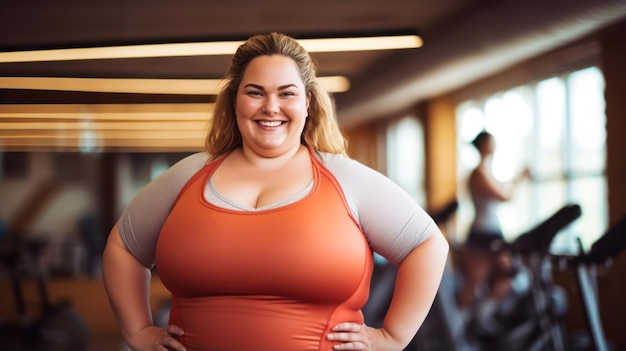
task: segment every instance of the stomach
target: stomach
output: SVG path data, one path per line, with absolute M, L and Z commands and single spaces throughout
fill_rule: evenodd
M 284 351 L 305 350 L 332 350 L 333 343 L 326 340 L 326 335 L 333 326 L 341 322 L 349 321 L 363 324 L 363 317 L 360 310 L 354 310 L 345 305 L 318 304 L 313 302 L 307 303 L 271 296 L 232 296 L 228 297 L 174 298 L 170 318 L 170 324 L 176 324 L 183 328 L 186 333 L 178 339 L 191 351 L 198 350 L 240 351 L 261 350 Z

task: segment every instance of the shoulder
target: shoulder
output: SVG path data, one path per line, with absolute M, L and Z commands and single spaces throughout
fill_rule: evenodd
M 472 170 L 469 176 L 469 180 L 473 182 L 482 182 L 489 178 L 490 176 L 486 169 L 481 166 L 479 166 Z
M 176 163 L 171 167 L 166 172 L 172 173 L 180 177 L 189 178 L 196 173 L 206 165 L 209 159 L 209 154 L 205 152 L 197 152 L 199 153 L 194 153 L 182 159 Z
M 336 154 L 330 153 L 325 152 L 315 151 L 315 155 L 320 162 L 325 166 L 331 165 L 341 165 L 347 163 L 353 162 L 353 160 L 344 155 L 340 154 Z
M 189 155 L 183 158 L 170 167 L 148 184 L 140 193 L 144 193 L 157 194 L 163 198 L 174 199 L 178 196 L 178 194 L 188 181 L 202 169 L 208 163 L 209 155 L 205 152 L 197 152 Z
M 353 215 L 374 251 L 396 264 L 402 261 L 411 250 L 419 245 L 431 235 L 433 220 L 417 203 L 409 194 L 393 181 L 378 171 L 344 155 L 316 153 L 320 162 L 337 180 L 342 190 Z
M 364 173 L 369 174 L 378 173 L 378 172 L 356 160 L 342 154 L 337 154 L 316 152 L 316 155 L 321 164 L 329 170 L 335 175 L 341 176 L 346 175 L 362 174 Z
M 198 152 L 189 155 L 185 157 L 176 163 L 175 166 L 183 167 L 200 168 L 207 164 L 210 155 L 206 152 Z
M 348 197 L 358 203 L 365 201 L 369 202 L 372 197 L 376 198 L 381 193 L 392 193 L 403 192 L 396 183 L 378 171 L 358 161 L 341 154 L 320 153 L 316 153 L 321 163 L 337 180 Z
M 120 233 L 125 244 L 131 253 L 147 267 L 151 267 L 154 263 L 154 250 L 161 228 L 167 217 L 181 190 L 192 177 L 207 164 L 208 154 L 204 152 L 198 152 L 190 155 L 180 160 L 140 190 L 125 209 L 118 222 Z

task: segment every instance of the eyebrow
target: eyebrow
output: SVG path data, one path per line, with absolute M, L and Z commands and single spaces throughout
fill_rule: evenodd
M 246 84 L 245 87 L 250 87 L 264 91 L 266 89 L 262 86 L 257 84 L 252 83 L 248 83 L 250 84 Z M 287 89 L 293 87 L 299 87 L 295 84 L 287 84 L 278 87 L 278 90 L 282 90 Z

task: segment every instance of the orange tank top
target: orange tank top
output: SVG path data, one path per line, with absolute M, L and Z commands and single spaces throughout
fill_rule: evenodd
M 181 326 L 186 332 L 179 340 L 190 350 L 248 351 L 255 350 L 289 351 L 314 350 L 331 351 L 334 342 L 325 340 L 330 328 L 343 321 L 363 323 L 361 309 L 367 300 L 372 269 L 372 253 L 365 237 L 351 214 L 339 184 L 330 172 L 311 154 L 314 173 L 314 187 L 307 196 L 286 206 L 255 212 L 235 211 L 214 206 L 205 200 L 203 194 L 205 185 L 222 160 L 214 161 L 203 168 L 185 185 L 161 231 L 156 248 L 156 265 L 159 276 L 172 295 L 171 323 Z

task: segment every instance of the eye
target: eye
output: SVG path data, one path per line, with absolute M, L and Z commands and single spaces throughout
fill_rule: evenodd
M 254 90 L 253 90 L 246 92 L 246 95 L 253 97 L 259 97 L 263 96 L 262 92 Z
M 289 97 L 297 95 L 293 92 L 289 91 L 285 91 L 280 94 L 281 97 Z

